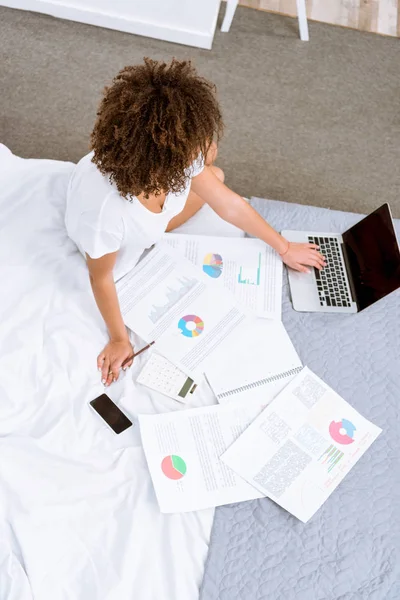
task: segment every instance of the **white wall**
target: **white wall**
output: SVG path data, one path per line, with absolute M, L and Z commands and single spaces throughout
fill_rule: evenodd
M 210 49 L 212 44 L 220 2 L 220 0 L 0 0 L 0 5 L 39 12 L 71 20 L 175 42 Z

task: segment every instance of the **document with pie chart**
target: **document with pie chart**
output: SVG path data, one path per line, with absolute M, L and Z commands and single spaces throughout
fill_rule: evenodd
M 310 370 L 305 367 L 276 397 L 222 456 L 223 462 L 257 489 L 303 522 L 307 522 L 328 498 L 380 434 L 382 430 L 365 418 Z M 354 502 L 361 488 L 358 484 L 352 495 Z M 373 481 L 373 474 L 368 470 L 367 479 Z M 334 502 L 334 495 L 329 501 Z
M 241 403 L 236 405 L 214 406 L 182 410 L 155 415 L 139 415 L 140 430 L 143 446 L 160 509 L 164 513 L 171 513 L 193 511 L 230 503 L 259 498 L 264 495 L 235 473 L 220 460 L 221 455 L 257 416 L 261 410 L 256 406 L 247 406 Z
M 233 294 L 238 302 L 251 311 L 257 316 L 272 319 L 281 320 L 282 276 L 282 261 L 276 252 L 262 241 L 250 238 L 235 238 L 168 233 L 163 237 L 163 241 L 174 248 L 189 261 L 198 266 L 211 284 L 217 289 L 224 288 Z
M 213 279 L 179 254 L 177 250 L 166 244 L 157 245 L 125 276 L 118 281 L 116 285 L 120 307 L 125 324 L 148 343 L 155 342 L 154 349 L 191 378 L 195 380 L 205 374 L 210 374 L 214 382 L 218 381 L 218 393 L 259 381 L 278 373 L 290 371 L 299 364 L 297 356 L 280 320 L 258 319 L 245 307 L 237 302 L 235 296 L 226 289 L 216 288 L 209 282 Z M 221 267 L 217 253 L 212 253 L 207 266 L 217 269 Z M 249 356 L 255 354 L 263 360 L 252 366 Z M 233 375 L 231 368 L 232 364 L 238 365 Z
M 116 285 L 121 311 L 126 325 L 147 342 L 155 342 L 155 348 L 159 353 L 167 358 L 187 375 L 195 379 L 205 372 L 207 364 L 216 360 L 215 356 L 221 352 L 220 346 L 224 342 L 224 353 L 234 351 L 232 339 L 237 340 L 237 326 L 248 318 L 255 318 L 236 303 L 234 296 L 225 290 L 215 290 L 194 265 L 184 259 L 173 248 L 156 246 L 127 274 Z

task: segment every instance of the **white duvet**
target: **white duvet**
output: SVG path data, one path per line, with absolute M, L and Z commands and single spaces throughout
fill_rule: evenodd
M 5 146 L 0 145 L 0 589 L 0 600 L 197 600 L 214 515 L 212 510 L 165 516 L 159 512 L 140 442 L 136 414 L 178 409 L 176 403 L 133 383 L 146 354 L 142 355 L 121 381 L 111 386 L 108 393 L 134 421 L 135 426 L 119 436 L 114 435 L 88 407 L 88 402 L 103 392 L 96 366 L 96 356 L 106 341 L 107 334 L 91 293 L 85 262 L 65 233 L 64 208 L 67 183 L 74 164 L 43 160 L 27 160 L 13 156 Z M 186 232 L 238 235 L 238 231 L 225 225 L 208 207 L 181 229 Z M 202 403 L 213 402 L 205 387 L 198 400 Z

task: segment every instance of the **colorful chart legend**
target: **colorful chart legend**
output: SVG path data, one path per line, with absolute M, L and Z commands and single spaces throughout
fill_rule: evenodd
M 223 260 L 221 255 L 217 254 L 209 253 L 204 257 L 203 262 L 203 271 L 209 276 L 213 278 L 217 278 L 221 276 L 223 268 Z
M 182 335 L 189 337 L 197 337 L 203 332 L 204 328 L 204 323 L 201 318 L 195 315 L 186 315 L 180 319 L 178 323 L 178 327 L 181 331 Z
M 186 474 L 187 468 L 185 461 L 181 457 L 177 455 L 169 455 L 164 458 L 161 463 L 161 467 L 162 471 L 167 478 L 173 480 L 179 480 Z
M 334 467 L 338 464 L 345 454 L 333 445 L 330 445 L 327 449 L 321 456 L 318 461 L 328 466 L 328 472 L 331 472 Z
M 238 278 L 238 283 L 248 285 L 255 285 L 259 286 L 261 281 L 261 253 L 259 253 L 258 257 L 258 265 L 253 267 L 246 267 L 240 266 Z M 252 273 L 248 273 L 249 270 Z

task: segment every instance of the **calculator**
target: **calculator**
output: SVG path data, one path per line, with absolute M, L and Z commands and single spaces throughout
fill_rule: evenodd
M 184 403 L 190 400 L 198 385 L 195 382 L 167 359 L 159 354 L 152 352 L 144 367 L 137 378 L 137 382 L 163 394 L 177 401 Z

